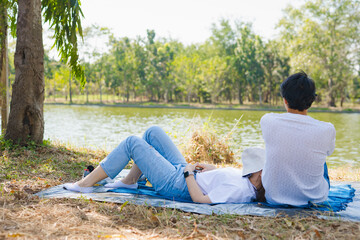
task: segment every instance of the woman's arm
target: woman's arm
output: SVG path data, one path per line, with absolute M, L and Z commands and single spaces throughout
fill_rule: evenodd
M 212 203 L 209 197 L 208 196 L 203 194 L 193 175 L 189 175 L 186 179 L 187 187 L 188 185 L 188 190 L 192 199 L 194 202 L 203 203 Z M 188 171 L 191 172 L 192 172 L 195 170 L 195 166 L 190 164 L 189 164 L 185 167 L 184 172 Z

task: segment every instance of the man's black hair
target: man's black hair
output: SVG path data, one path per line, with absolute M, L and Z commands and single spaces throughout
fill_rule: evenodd
M 309 78 L 305 72 L 301 71 L 288 77 L 280 86 L 280 90 L 281 96 L 287 100 L 289 108 L 301 111 L 303 111 L 309 108 L 315 99 L 316 95 L 315 90 L 315 84 L 313 80 Z

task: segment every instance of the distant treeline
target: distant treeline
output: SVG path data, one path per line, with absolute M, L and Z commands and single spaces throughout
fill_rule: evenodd
M 104 95 L 111 95 L 121 101 L 193 102 L 208 103 L 228 102 L 237 103 L 251 102 L 275 104 L 280 100 L 279 84 L 290 74 L 301 68 L 314 79 L 317 85 L 318 100 L 331 106 L 341 105 L 346 101 L 354 103 L 360 99 L 360 18 L 359 1 L 351 0 L 328 0 L 324 1 L 308 1 L 300 8 L 289 7 L 285 9 L 284 16 L 278 24 L 279 35 L 276 39 L 265 40 L 255 33 L 250 23 L 234 22 L 224 19 L 212 25 L 212 36 L 203 43 L 186 46 L 175 40 L 156 37 L 155 30 L 147 30 L 147 37 L 132 39 L 125 37 L 119 39 L 113 36 L 107 29 L 94 26 L 85 30 L 82 57 L 86 75 L 87 84 L 82 88 L 79 82 L 70 77 L 68 67 L 46 56 L 45 61 L 46 96 L 50 99 L 62 96 L 68 96 L 81 90 L 85 101 L 90 101 L 87 96 L 97 94 L 101 102 Z M 98 36 L 107 37 L 109 50 L 100 54 L 96 46 L 86 45 Z

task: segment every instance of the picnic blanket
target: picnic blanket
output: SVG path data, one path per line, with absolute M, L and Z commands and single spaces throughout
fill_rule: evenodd
M 188 212 L 192 212 L 202 214 L 233 214 L 246 215 L 269 216 L 287 215 L 290 216 L 299 216 L 316 215 L 322 218 L 338 218 L 346 220 L 360 221 L 360 183 L 356 182 L 343 184 L 336 183 L 332 183 L 327 201 L 320 204 L 314 204 L 310 203 L 306 206 L 296 207 L 285 205 L 273 205 L 266 203 L 219 204 L 200 204 L 164 196 L 160 195 L 151 187 L 146 186 L 144 182 L 139 182 L 139 188 L 134 190 L 121 188 L 110 190 L 101 186 L 95 187 L 94 193 L 76 193 L 63 189 L 62 185 L 47 189 L 36 194 L 38 196 L 44 198 L 82 198 L 91 199 L 95 201 L 100 201 L 122 203 L 128 202 L 139 205 L 145 205 L 159 207 L 173 208 Z M 121 178 L 127 175 L 128 170 L 123 170 L 117 178 Z
M 342 184 L 340 185 L 335 185 L 331 186 L 329 192 L 328 199 L 322 203 L 312 203 L 310 202 L 306 205 L 299 206 L 283 205 L 276 205 L 268 203 L 260 203 L 269 207 L 280 208 L 301 208 L 317 210 L 322 211 L 328 211 L 337 212 L 346 209 L 348 203 L 351 202 L 355 194 L 355 189 L 349 184 Z M 145 195 L 152 196 L 169 200 L 175 200 L 173 201 L 192 203 L 192 202 L 185 199 L 173 198 L 173 197 L 161 195 L 156 192 L 153 187 L 146 186 L 146 181 L 142 181 L 138 182 L 139 186 L 138 189 L 127 189 L 123 188 L 113 189 L 109 190 L 109 192 L 123 193 L 127 193 Z M 247 204 L 254 204 L 254 202 L 250 202 Z

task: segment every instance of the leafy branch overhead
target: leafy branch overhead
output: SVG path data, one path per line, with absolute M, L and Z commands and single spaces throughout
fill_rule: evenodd
M 16 37 L 16 25 L 18 8 L 17 7 L 16 0 L 1 0 L 1 5 L 7 9 L 8 13 L 8 15 L 10 31 L 11 36 Z
M 69 0 L 65 1 L 65 5 L 63 0 L 42 0 L 42 8 L 43 14 L 45 21 L 49 23 L 50 27 L 54 29 L 54 37 L 55 41 L 54 45 L 59 52 L 62 61 L 66 63 L 70 66 L 72 70 L 72 74 L 77 78 L 81 80 L 81 84 L 84 85 L 85 83 L 85 79 L 84 68 L 80 64 L 79 60 L 77 38 L 78 38 L 77 34 L 79 34 L 82 39 L 83 35 L 81 24 L 81 18 L 84 16 L 80 7 L 81 3 L 80 0 Z
M 49 23 L 54 30 L 55 37 L 54 35 L 55 42 L 54 44 L 59 52 L 62 61 L 66 63 L 71 67 L 73 75 L 80 80 L 81 84 L 85 85 L 85 78 L 84 69 L 80 64 L 78 52 L 77 35 L 78 33 L 82 39 L 83 36 L 81 22 L 81 18 L 84 16 L 80 7 L 81 3 L 80 0 L 42 0 L 42 10 L 45 21 Z M 16 0 L 0 0 L 0 5 L 7 8 L 10 31 L 11 34 L 15 39 L 16 35 L 16 25 L 18 9 L 17 2 Z M 1 39 L 1 32 L 0 37 Z

